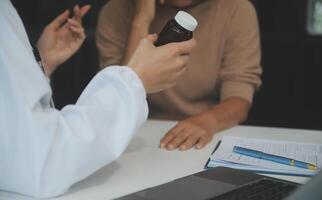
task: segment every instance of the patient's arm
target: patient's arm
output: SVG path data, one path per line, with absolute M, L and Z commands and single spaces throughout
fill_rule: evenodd
M 140 41 L 148 35 L 150 25 L 155 16 L 155 5 L 157 0 L 138 0 L 136 1 L 110 1 L 103 7 L 100 13 L 96 33 L 96 43 L 99 50 L 99 59 L 101 68 L 107 67 L 114 64 L 123 65 L 128 63 L 129 59 L 138 45 Z M 160 4 L 164 1 L 160 0 Z
M 202 148 L 212 140 L 214 134 L 224 129 L 231 127 L 240 123 L 247 119 L 248 113 L 250 107 L 250 103 L 248 101 L 241 98 L 231 98 L 221 102 L 220 104 L 214 106 L 210 109 L 197 115 L 191 117 L 181 121 L 162 138 L 160 143 L 160 147 L 168 150 L 172 150 L 178 148 L 181 150 L 186 150 L 191 148 L 194 146 L 198 149 Z
M 149 34 L 149 27 L 155 16 L 155 14 L 156 0 L 137 0 L 136 3 L 136 11 L 132 21 L 131 28 L 128 39 L 127 48 L 122 60 L 122 64 L 126 64 L 129 60 L 133 53 L 137 47 L 141 39 L 145 37 Z

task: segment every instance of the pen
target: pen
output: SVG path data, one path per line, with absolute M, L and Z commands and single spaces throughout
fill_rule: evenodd
M 296 160 L 280 156 L 269 154 L 259 151 L 245 148 L 237 146 L 236 145 L 233 149 L 233 152 L 236 153 L 247 156 L 260 159 L 266 160 L 282 164 L 286 165 L 293 166 L 306 169 L 312 170 L 316 170 L 317 168 L 317 166 L 312 164 Z

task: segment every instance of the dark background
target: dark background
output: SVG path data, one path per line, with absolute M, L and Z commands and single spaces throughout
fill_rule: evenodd
M 263 84 L 261 90 L 256 94 L 253 106 L 249 118 L 245 124 L 251 125 L 298 128 L 313 129 L 318 129 L 322 130 L 322 90 L 321 92 L 322 80 L 321 76 L 322 68 L 322 38 L 309 36 L 306 32 L 306 18 L 307 0 L 252 0 L 258 12 L 262 37 L 262 49 L 263 53 L 262 64 L 264 69 L 263 80 Z M 97 50 L 95 46 L 95 30 L 97 15 L 102 5 L 105 4 L 106 0 L 26 0 L 12 0 L 24 22 L 31 41 L 35 43 L 45 25 L 66 8 L 71 8 L 75 3 L 84 4 L 89 3 L 93 6 L 91 12 L 86 16 L 84 24 L 86 28 L 88 37 L 80 51 L 54 73 L 52 80 L 55 104 L 59 109 L 65 105 L 75 103 L 81 92 L 98 70 L 98 59 Z

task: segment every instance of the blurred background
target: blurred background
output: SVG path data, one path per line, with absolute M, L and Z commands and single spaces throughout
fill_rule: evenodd
M 315 129 L 322 130 L 322 37 L 309 35 L 306 30 L 307 0 L 251 0 L 258 13 L 261 31 L 263 77 L 263 85 L 255 97 L 254 102 L 249 118 L 245 124 L 250 125 L 294 128 Z M 101 7 L 108 1 L 105 0 L 12 0 L 24 22 L 31 41 L 35 44 L 43 28 L 59 14 L 67 8 L 72 8 L 76 3 L 81 5 L 89 3 L 93 7 L 84 22 L 88 36 L 80 51 L 55 72 L 52 79 L 52 85 L 54 93 L 54 100 L 57 108 L 61 109 L 64 105 L 75 103 L 81 92 L 98 70 L 98 55 L 95 43 L 95 31 L 97 16 Z

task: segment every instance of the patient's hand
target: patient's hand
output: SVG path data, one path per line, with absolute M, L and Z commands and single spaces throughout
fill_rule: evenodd
M 200 116 L 195 116 L 181 121 L 173 128 L 161 139 L 160 144 L 160 148 L 164 148 L 168 150 L 173 150 L 178 148 L 180 150 L 186 150 L 190 149 L 194 147 L 198 149 L 204 148 L 212 139 L 213 138 L 213 134 L 206 129 L 208 128 L 203 127 L 203 123 L 200 123 Z
M 155 47 L 154 44 L 157 39 L 157 35 L 151 35 L 147 38 L 143 39 L 134 53 L 128 64 L 138 75 L 141 79 L 147 93 L 153 93 L 158 92 L 162 90 L 167 89 L 175 85 L 177 81 L 186 70 L 186 65 L 189 59 L 189 55 L 193 48 L 195 47 L 196 43 L 194 39 L 187 41 L 179 43 L 173 43 L 169 44 L 159 47 Z
M 182 121 L 181 121 L 161 139 L 160 146 L 161 148 L 165 148 L 168 150 L 173 150 L 178 148 L 181 150 L 185 150 L 189 149 L 193 147 L 200 149 L 206 146 L 212 139 L 214 134 L 220 131 L 234 126 L 246 120 L 247 118 L 250 107 L 250 103 L 249 101 L 239 97 L 231 97 L 220 102 L 220 103 L 205 111 Z
M 38 42 L 38 47 L 39 51 L 43 64 L 45 72 L 48 77 L 54 72 L 59 65 L 63 63 L 73 55 L 81 46 L 86 37 L 84 29 L 82 26 L 82 19 L 89 10 L 90 6 L 86 5 L 81 8 L 80 9 L 78 5 L 74 7 L 74 15 L 72 18 L 68 18 L 70 14 L 68 10 L 60 15 L 45 28 Z

